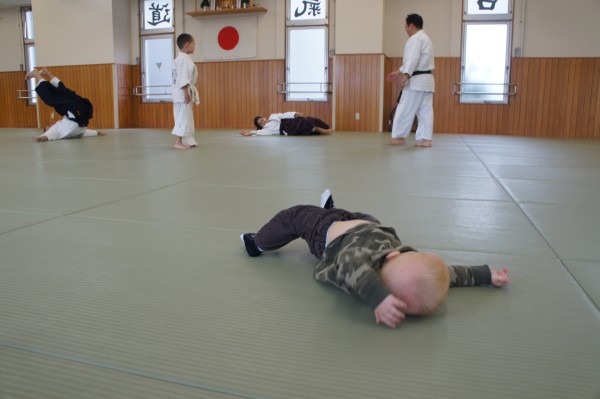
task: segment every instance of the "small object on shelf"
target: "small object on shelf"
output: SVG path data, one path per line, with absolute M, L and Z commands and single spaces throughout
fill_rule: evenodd
M 226 10 L 235 9 L 235 1 L 233 0 L 215 0 L 217 4 L 217 9 L 221 10 Z
M 186 14 L 195 17 L 203 18 L 224 15 L 241 15 L 260 14 L 268 12 L 264 7 L 256 5 L 251 5 L 250 7 L 242 8 L 228 8 L 230 9 L 223 8 L 219 9 L 221 3 L 217 1 L 211 1 L 211 9 L 206 11 L 201 10 L 186 12 Z
M 208 0 L 202 0 L 201 5 L 201 9 L 204 11 L 208 11 L 210 8 L 210 1 Z
M 250 0 L 241 0 L 241 6 L 242 8 L 246 8 L 250 7 Z

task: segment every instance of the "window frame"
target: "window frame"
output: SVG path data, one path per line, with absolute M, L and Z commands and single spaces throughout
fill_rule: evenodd
M 296 19 L 292 16 L 292 12 L 295 12 L 294 3 L 300 0 L 287 0 L 286 3 L 287 7 L 286 12 L 286 27 L 295 26 L 327 25 L 328 27 L 329 11 L 329 4 L 328 0 L 324 0 L 325 8 L 324 14 L 322 18 L 300 19 Z M 306 0 L 306 2 L 311 2 L 315 0 Z M 304 0 L 299 2 L 305 2 Z
M 286 0 L 286 4 L 285 41 L 286 45 L 285 70 L 285 83 L 278 83 L 284 89 L 278 92 L 285 94 L 285 101 L 294 102 L 325 102 L 329 101 L 331 83 L 329 81 L 329 11 L 330 7 L 329 0 L 322 0 L 322 4 L 326 4 L 322 17 L 318 17 L 311 19 L 293 20 L 292 14 L 299 0 Z M 291 44 L 292 36 L 290 32 L 301 30 L 315 30 L 318 29 L 323 30 L 324 45 L 323 48 L 323 75 L 321 82 L 291 82 L 290 78 L 293 74 L 291 61 L 294 59 L 293 50 Z M 314 90 L 315 85 L 319 85 L 318 91 Z M 306 94 L 306 96 L 299 96 L 299 94 Z M 314 0 L 307 0 L 310 2 L 316 1 Z M 302 90 L 302 86 L 307 88 Z
M 172 22 L 172 26 L 168 28 L 145 29 L 145 10 L 144 5 L 146 0 L 139 0 L 139 30 L 140 60 L 139 58 L 140 70 L 141 88 L 140 93 L 136 92 L 136 94 L 142 96 L 142 103 L 160 103 L 172 101 L 172 94 L 170 88 L 165 88 L 169 94 L 160 94 L 148 92 L 148 88 L 153 86 L 146 84 L 147 71 L 145 70 L 146 60 L 145 41 L 154 39 L 170 37 L 173 43 L 170 62 L 175 58 L 176 52 L 175 48 L 176 44 L 175 32 L 176 22 L 175 14 L 176 10 L 176 1 L 172 0 L 172 10 L 171 14 Z M 169 72 L 172 66 L 169 63 Z M 162 85 L 154 87 L 164 87 Z
M 34 69 L 37 65 L 35 53 L 35 27 L 32 26 L 32 37 L 28 36 L 29 25 L 27 21 L 28 20 L 27 16 L 28 12 L 31 16 L 31 24 L 33 25 L 33 15 L 32 7 L 23 7 L 20 9 L 21 19 L 21 32 L 23 40 L 24 69 L 28 72 Z M 35 78 L 26 80 L 27 100 L 28 105 L 37 105 L 37 94 L 35 90 L 36 85 Z M 33 60 L 31 59 L 29 50 L 33 48 Z
M 461 69 L 459 97 L 460 104 L 508 104 L 510 95 L 510 80 L 512 45 L 512 40 L 514 16 L 514 0 L 506 0 L 505 4 L 507 12 L 484 14 L 486 13 L 468 13 L 469 5 L 476 0 L 463 0 L 463 6 L 461 56 Z M 475 25 L 506 25 L 506 32 L 504 78 L 502 82 L 495 83 L 473 82 L 467 82 L 467 65 L 470 61 L 467 57 L 468 55 L 466 46 L 468 41 L 467 27 Z M 468 85 L 474 86 L 476 85 L 491 86 L 496 87 L 501 86 L 501 91 L 470 92 L 464 88 Z M 487 96 L 502 96 L 501 100 L 475 99 L 475 97 Z M 491 2 L 495 0 L 479 0 L 485 2 Z

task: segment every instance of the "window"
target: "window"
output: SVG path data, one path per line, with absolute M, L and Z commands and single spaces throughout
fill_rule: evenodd
M 286 32 L 286 83 L 284 84 L 287 101 L 327 101 L 327 93 L 330 92 L 328 78 L 328 17 L 327 0 L 288 0 L 287 5 Z
M 140 0 L 141 10 L 140 32 L 141 44 L 141 67 L 142 83 L 141 94 L 144 102 L 156 102 L 171 101 L 171 90 L 172 76 L 171 67 L 174 56 L 174 10 L 173 0 Z
M 463 35 L 461 70 L 460 99 L 461 103 L 497 103 L 504 104 L 508 103 L 509 89 L 511 36 L 512 26 L 512 0 L 464 0 Z
M 28 72 L 32 70 L 37 66 L 36 62 L 34 26 L 33 23 L 33 15 L 31 7 L 21 8 L 21 14 L 23 38 L 23 42 L 25 65 L 25 70 Z M 36 85 L 35 78 L 27 80 L 27 91 L 28 103 L 33 105 L 37 103 L 37 94 L 35 90 Z

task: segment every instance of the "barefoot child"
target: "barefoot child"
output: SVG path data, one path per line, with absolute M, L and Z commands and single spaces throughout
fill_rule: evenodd
M 172 87 L 173 107 L 175 126 L 171 133 L 177 137 L 174 148 L 179 149 L 187 149 L 198 146 L 194 136 L 195 130 L 193 111 L 193 104 L 199 104 L 200 100 L 195 84 L 198 76 L 197 69 L 191 57 L 195 49 L 195 41 L 193 37 L 186 33 L 182 33 L 177 38 L 177 44 L 180 52 L 173 62 L 172 67 L 173 83 Z
M 306 240 L 310 250 L 320 261 L 313 272 L 316 280 L 336 286 L 350 294 L 356 295 L 373 308 L 377 323 L 383 323 L 393 328 L 408 315 L 424 316 L 434 311 L 444 300 L 450 287 L 488 285 L 500 287 L 510 282 L 507 269 L 493 270 L 486 265 L 476 266 L 449 266 L 436 254 L 416 251 L 413 247 L 402 245 L 393 228 L 381 226 L 378 220 L 367 214 L 350 212 L 334 208 L 331 193 L 327 190 L 322 195 L 321 208 L 309 205 L 299 205 L 281 211 L 255 234 L 248 233 L 241 236 L 249 256 L 256 257 L 267 251 L 273 251 L 298 238 Z
M 42 101 L 55 110 L 63 118 L 45 130 L 43 134 L 39 136 L 33 137 L 34 141 L 41 142 L 52 140 L 66 139 L 97 136 L 103 136 L 107 133 L 87 129 L 88 124 L 93 115 L 93 106 L 89 100 L 78 95 L 73 91 L 69 89 L 55 76 L 50 73 L 45 67 L 40 70 L 34 69 L 25 76 L 26 80 L 35 78 L 37 82 L 35 90 Z

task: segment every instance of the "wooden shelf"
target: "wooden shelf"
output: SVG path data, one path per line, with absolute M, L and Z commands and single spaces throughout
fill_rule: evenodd
M 186 14 L 195 17 L 209 17 L 213 16 L 234 15 L 240 15 L 258 13 L 266 13 L 267 11 L 266 9 L 260 6 L 255 6 L 253 7 L 243 8 L 214 10 L 186 12 Z

